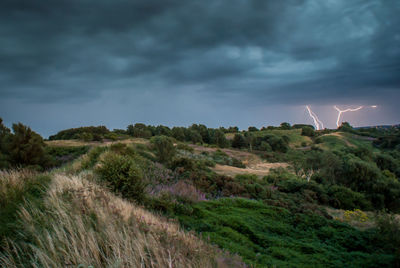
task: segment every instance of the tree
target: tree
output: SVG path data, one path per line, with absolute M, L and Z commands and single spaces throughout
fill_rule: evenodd
M 251 126 L 249 127 L 248 128 L 249 133 L 250 132 L 255 132 L 260 130 L 256 128 L 257 127 Z
M 13 164 L 26 166 L 33 165 L 37 165 L 45 167 L 49 164 L 49 157 L 44 150 L 45 146 L 44 142 L 41 136 L 32 130 L 28 127 L 20 123 L 16 124 L 13 124 L 12 128 L 14 133 L 10 136 L 10 142 L 8 146 L 10 154 L 10 158 Z
M 137 123 L 134 125 L 128 125 L 127 130 L 127 134 L 134 137 L 146 138 L 150 138 L 152 135 L 152 133 L 150 129 L 145 124 L 141 123 Z
M 236 126 L 230 126 L 227 130 L 228 133 L 235 133 L 239 132 L 239 128 Z
M 151 143 L 155 151 L 155 153 L 158 159 L 161 163 L 168 163 L 175 155 L 176 151 L 172 141 L 170 137 L 164 136 L 156 136 L 151 139 Z
M 10 129 L 3 125 L 3 121 L 1 117 L 0 120 L 0 169 L 3 168 L 7 168 L 9 165 L 9 161 L 7 141 L 8 141 L 10 134 Z
M 284 130 L 290 130 L 291 129 L 291 125 L 289 123 L 285 122 L 284 122 L 280 124 L 280 128 Z
M 347 122 L 343 122 L 340 127 L 338 127 L 339 130 L 344 131 L 350 132 L 353 131 L 353 127 Z
M 302 130 L 301 135 L 304 136 L 312 137 L 316 134 L 315 133 L 314 129 L 308 126 L 304 126 L 303 128 L 302 126 Z
M 173 127 L 172 130 L 172 137 L 173 137 L 177 140 L 181 141 L 185 141 L 185 133 L 184 128 L 180 127 Z
M 213 134 L 213 142 L 217 145 L 222 148 L 228 147 L 229 146 L 229 142 L 226 138 L 224 132 L 223 132 L 220 130 L 215 130 Z
M 232 147 L 237 148 L 243 148 L 248 146 L 246 145 L 248 145 L 246 140 L 244 136 L 240 134 L 235 134 L 232 142 Z
M 190 129 L 188 129 L 187 136 L 188 141 L 191 141 L 193 143 L 201 143 L 203 142 L 202 137 L 198 131 Z

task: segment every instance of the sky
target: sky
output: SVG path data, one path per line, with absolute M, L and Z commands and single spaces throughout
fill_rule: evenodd
M 196 123 L 203 123 L 210 127 L 238 126 L 242 129 L 252 126 L 278 125 L 282 122 L 313 124 L 304 105 L 309 105 L 327 127 L 334 129 L 337 115 L 333 105 L 343 108 L 353 108 L 362 105 L 366 107 L 358 112 L 344 114 L 343 120 L 357 126 L 400 123 L 400 0 L 193 0 L 189 1 L 165 0 L 44 0 L 36 1 L 2 0 L 0 4 L 0 116 L 8 126 L 16 122 L 22 122 L 45 137 L 67 128 L 92 125 L 105 125 L 109 128 L 125 128 L 129 124 L 140 122 L 153 125 L 186 126 Z

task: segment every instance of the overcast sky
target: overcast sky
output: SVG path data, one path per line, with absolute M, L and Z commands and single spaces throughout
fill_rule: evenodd
M 195 123 L 203 123 L 211 127 L 235 125 L 240 127 L 274 125 L 284 121 L 292 123 L 312 123 L 304 106 L 310 105 L 327 127 L 335 127 L 337 113 L 332 106 L 347 107 L 378 105 L 375 109 L 368 107 L 352 114 L 346 113 L 343 119 L 355 126 L 400 123 L 400 0 L 224 0 L 143 0 L 46 0 L 34 1 L 2 0 L 0 4 L 0 115 L 8 126 L 20 121 L 46 137 L 62 129 L 87 125 L 105 125 L 110 128 L 125 128 L 129 124 L 139 122 L 156 125 L 185 126 Z

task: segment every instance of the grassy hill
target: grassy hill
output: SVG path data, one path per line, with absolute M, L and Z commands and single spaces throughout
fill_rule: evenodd
M 50 160 L 51 168 L 26 165 L 23 169 L 11 166 L 0 173 L 0 265 L 8 267 L 143 267 L 394 267 L 400 263 L 400 228 L 398 216 L 400 209 L 400 155 L 396 130 L 375 132 L 370 137 L 365 130 L 313 131 L 296 128 L 287 129 L 273 128 L 224 134 L 222 130 L 209 129 L 199 126 L 180 132 L 157 127 L 166 134 L 144 138 L 137 135 L 151 135 L 153 128 L 146 129 L 141 125 L 136 130 L 133 126 L 132 135 L 123 133 L 123 140 L 85 141 L 81 139 L 47 140 L 42 152 Z M 179 133 L 193 137 L 197 142 L 177 139 Z M 87 131 L 93 128 L 81 128 Z

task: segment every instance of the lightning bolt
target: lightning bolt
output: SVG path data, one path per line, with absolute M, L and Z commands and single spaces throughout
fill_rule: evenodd
M 317 115 L 312 111 L 308 105 L 306 105 L 306 109 L 307 109 L 310 116 L 313 119 L 314 123 L 314 124 L 317 130 L 323 129 L 324 127 L 323 123 L 319 119 Z
M 339 126 L 340 119 L 342 114 L 348 112 L 354 112 L 359 110 L 363 108 L 363 106 L 360 106 L 356 108 L 352 109 L 340 110 L 335 104 L 334 108 L 338 111 L 337 121 L 336 124 L 338 128 Z M 370 106 L 373 108 L 376 108 L 375 104 L 374 106 Z

